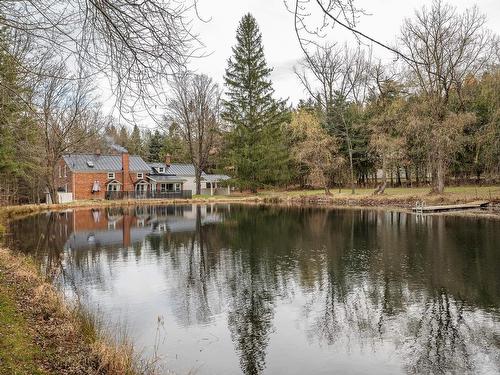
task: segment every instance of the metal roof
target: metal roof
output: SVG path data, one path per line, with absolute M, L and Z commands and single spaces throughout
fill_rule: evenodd
M 152 175 L 156 180 L 159 175 L 180 176 L 195 176 L 195 170 L 194 165 L 190 164 L 172 164 L 167 166 L 165 163 L 159 163 L 148 163 L 151 168 L 154 168 L 154 172 Z M 207 174 L 203 171 L 201 176 L 203 180 L 210 181 L 218 181 L 227 180 L 231 178 L 226 175 L 211 174 Z M 165 168 L 165 172 L 161 174 L 157 173 L 158 168 Z
M 160 174 L 162 175 L 152 175 L 148 176 L 148 178 L 156 182 L 185 182 L 186 180 L 176 176 L 170 176 L 164 175 Z
M 164 174 L 170 175 L 185 176 L 195 176 L 195 170 L 194 165 L 190 164 L 173 164 L 167 165 L 164 163 L 155 163 L 149 163 L 150 167 L 155 169 L 157 173 L 158 168 L 165 168 Z
M 88 172 L 95 171 L 114 172 L 122 170 L 122 155 L 108 155 L 86 154 L 70 154 L 68 155 L 64 155 L 63 158 L 68 166 L 73 171 L 81 171 Z M 150 168 L 146 162 L 139 156 L 133 155 L 129 155 L 129 172 L 149 172 Z
M 202 177 L 203 180 L 210 182 L 216 182 L 228 180 L 230 179 L 230 177 L 226 175 L 210 174 L 203 174 Z

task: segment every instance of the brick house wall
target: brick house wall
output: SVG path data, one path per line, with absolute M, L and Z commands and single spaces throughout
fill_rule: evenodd
M 129 172 L 129 154 L 122 154 L 122 164 L 125 170 L 119 171 L 78 171 L 72 172 L 66 162 L 62 158 L 58 163 L 56 170 L 56 188 L 64 191 L 73 193 L 73 200 L 100 199 L 105 199 L 107 184 L 110 180 L 108 177 L 108 172 L 113 172 L 115 176 L 114 180 L 121 182 L 120 191 L 133 192 L 135 187 L 135 183 L 141 179 L 137 179 L 137 172 Z M 94 181 L 98 181 L 100 186 L 100 191 L 92 192 Z
M 74 180 L 74 188 L 73 195 L 75 200 L 94 199 L 105 199 L 105 195 L 107 187 L 107 182 L 109 182 L 108 176 L 108 172 L 73 172 Z M 135 172 L 129 172 L 126 176 L 123 171 L 116 171 L 114 179 L 122 184 L 121 187 L 121 191 L 134 192 L 135 182 L 139 181 Z M 92 187 L 95 181 L 99 181 L 100 185 L 100 191 L 92 193 Z M 124 174 L 126 178 L 124 182 Z
M 69 192 L 73 192 L 73 173 L 69 167 L 63 159 L 62 159 L 57 162 L 55 174 L 55 179 L 56 189 L 59 191 Z

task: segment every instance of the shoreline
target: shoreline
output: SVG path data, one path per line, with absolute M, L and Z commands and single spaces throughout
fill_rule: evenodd
M 477 197 L 444 194 L 440 195 L 383 195 L 379 196 L 369 195 L 347 195 L 333 194 L 328 196 L 319 194 L 293 194 L 285 192 L 271 192 L 258 195 L 219 196 L 213 197 L 199 197 L 188 199 L 142 199 L 120 200 L 91 200 L 77 201 L 61 204 L 37 204 L 6 206 L 0 206 L 0 238 L 5 231 L 9 220 L 33 214 L 54 210 L 58 210 L 99 207 L 124 207 L 140 205 L 170 205 L 193 204 L 272 204 L 290 206 L 299 206 L 368 209 L 379 209 L 412 213 L 412 208 L 420 201 L 425 200 L 427 205 L 447 205 L 477 201 Z M 432 213 L 426 213 L 425 216 L 444 215 L 475 217 L 485 217 L 495 219 L 500 219 L 500 194 L 489 198 L 491 210 L 462 210 Z

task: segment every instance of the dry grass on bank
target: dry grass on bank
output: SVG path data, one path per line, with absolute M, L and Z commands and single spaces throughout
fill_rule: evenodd
M 446 187 L 444 194 L 430 194 L 430 187 L 406 188 L 387 188 L 384 194 L 379 196 L 373 196 L 374 189 L 370 189 L 364 188 L 356 189 L 355 194 L 351 194 L 351 190 L 344 188 L 339 191 L 338 189 L 331 189 L 332 198 L 351 198 L 360 199 L 364 198 L 369 199 L 377 198 L 380 200 L 396 198 L 407 198 L 412 197 L 430 201 L 435 200 L 462 200 L 466 201 L 475 200 L 500 200 L 500 186 L 461 186 L 457 187 Z M 264 191 L 258 194 L 262 196 L 276 195 L 291 198 L 299 196 L 319 196 L 324 195 L 324 190 L 298 190 L 294 191 Z
M 49 282 L 44 282 L 31 258 L 14 254 L 8 250 L 0 248 L 0 374 L 107 374 L 114 375 L 146 373 L 155 371 L 144 371 L 145 367 L 138 359 L 131 344 L 125 340 L 117 342 L 107 339 L 93 316 L 76 307 L 72 309 L 67 306 L 61 296 Z

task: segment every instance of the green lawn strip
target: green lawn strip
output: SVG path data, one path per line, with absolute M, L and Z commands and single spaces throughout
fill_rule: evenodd
M 34 345 L 27 321 L 23 317 L 18 310 L 10 292 L 3 284 L 3 280 L 0 273 L 0 374 L 34 374 L 47 374 L 40 370 L 36 363 L 36 358 L 41 358 L 41 351 Z

